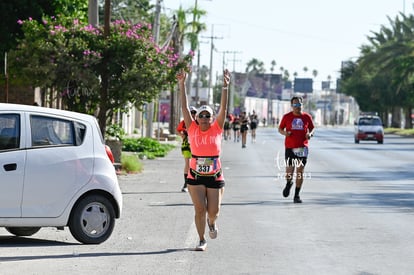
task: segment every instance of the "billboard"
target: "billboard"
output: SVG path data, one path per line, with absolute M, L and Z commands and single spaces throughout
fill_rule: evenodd
M 282 79 L 282 75 L 278 74 L 266 74 L 251 72 L 247 73 L 234 73 L 234 84 L 235 92 L 242 97 L 256 97 L 261 98 L 276 99 L 281 97 L 283 86 Z
M 330 88 L 330 81 L 322 81 L 321 85 L 321 89 L 324 90 L 329 90 Z
M 313 79 L 311 78 L 295 78 L 294 81 L 294 92 L 305 93 L 312 93 L 313 91 Z

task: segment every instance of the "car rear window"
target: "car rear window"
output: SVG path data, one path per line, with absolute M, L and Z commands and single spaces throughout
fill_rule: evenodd
M 78 145 L 78 146 L 82 144 L 84 140 L 86 132 L 86 126 L 83 124 L 76 122 L 74 124 L 75 135 L 76 141 L 76 145 Z
M 13 149 L 19 148 L 20 142 L 20 114 L 0 114 L 0 150 L 4 150 Z
M 76 124 L 70 120 L 66 120 L 58 118 L 43 116 L 35 115 L 30 116 L 32 142 L 32 146 L 65 145 L 80 145 L 82 142 L 85 135 L 85 128 L 86 128 L 83 124 L 77 123 Z

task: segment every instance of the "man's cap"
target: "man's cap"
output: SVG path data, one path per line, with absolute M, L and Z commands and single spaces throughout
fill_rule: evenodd
M 201 112 L 207 111 L 206 112 L 210 113 L 210 115 L 214 115 L 212 114 L 214 113 L 212 108 L 211 107 L 207 105 L 205 105 L 201 106 L 197 111 L 197 115 L 196 113 L 197 117 Z

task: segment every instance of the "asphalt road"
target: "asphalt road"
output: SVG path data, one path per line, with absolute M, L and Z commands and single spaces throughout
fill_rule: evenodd
M 311 142 L 309 161 L 306 170 L 306 177 L 301 196 L 303 204 L 293 204 L 292 198 L 283 198 L 281 194 L 284 185 L 283 174 L 283 139 L 274 128 L 260 128 L 255 145 L 248 140 L 247 148 L 242 149 L 240 143 L 229 141 L 223 143 L 222 159 L 226 181 L 226 186 L 221 215 L 218 221 L 219 235 L 216 240 L 208 240 L 208 247 L 206 252 L 196 252 L 197 235 L 193 221 L 193 208 L 188 194 L 181 192 L 183 161 L 179 149 L 175 149 L 165 158 L 144 161 L 144 173 L 119 177 L 124 197 L 124 210 L 122 218 L 118 220 L 112 238 L 100 245 L 81 245 L 74 240 L 68 229 L 61 231 L 51 228 L 44 228 L 30 238 L 16 238 L 0 228 L 0 274 L 361 274 L 414 274 L 414 171 L 412 167 L 414 139 L 387 135 L 382 145 L 371 142 L 353 143 L 352 128 L 319 128 Z

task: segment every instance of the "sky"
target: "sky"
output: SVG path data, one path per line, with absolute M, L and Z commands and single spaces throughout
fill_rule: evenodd
M 208 12 L 201 20 L 207 25 L 207 30 L 200 34 L 200 64 L 210 67 L 210 60 L 213 60 L 213 75 L 221 74 L 223 65 L 231 71 L 245 72 L 247 63 L 254 58 L 263 62 L 267 73 L 271 73 L 270 69 L 272 60 L 276 61 L 274 73 L 280 73 L 280 66 L 288 70 L 292 78 L 295 71 L 299 77 L 312 77 L 312 71 L 317 69 L 318 75 L 314 81 L 316 85 L 330 76 L 333 81 L 340 76 L 341 62 L 354 59 L 360 55 L 360 47 L 364 44 L 369 44 L 367 37 L 373 32 L 378 32 L 382 26 L 390 26 L 388 17 L 395 19 L 398 13 L 413 14 L 413 1 L 407 0 L 252 0 L 162 0 L 161 4 L 163 13 L 170 14 L 181 6 L 185 9 L 193 7 L 197 1 L 197 7 Z M 214 44 L 214 51 L 211 59 L 211 39 Z M 308 67 L 308 73 L 304 72 L 303 67 Z M 190 50 L 188 44 L 184 51 Z

